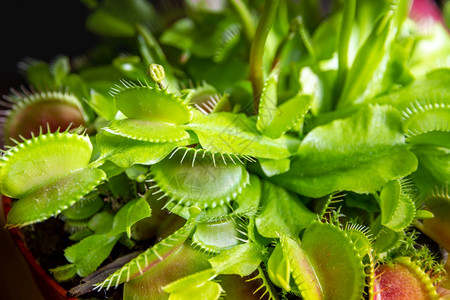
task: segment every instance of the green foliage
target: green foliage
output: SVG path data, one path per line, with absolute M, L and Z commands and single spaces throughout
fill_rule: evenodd
M 147 20 L 154 20 L 157 16 L 152 6 L 148 2 L 141 0 L 128 0 L 124 1 L 112 0 L 105 0 L 97 8 L 89 17 L 86 24 L 88 29 L 95 33 L 106 36 L 119 37 L 130 37 L 134 35 L 134 29 L 133 25 Z
M 302 241 L 302 248 L 314 269 L 323 292 L 325 299 L 360 299 L 365 286 L 365 278 L 364 267 L 361 255 L 350 237 L 343 231 L 330 224 L 324 224 L 316 222 L 308 227 L 304 234 Z M 322 263 L 326 260 L 327 264 Z
M 112 226 L 112 230 L 108 233 L 111 235 L 116 235 L 121 233 L 126 232 L 128 238 L 132 237 L 131 236 L 131 226 L 140 220 L 151 216 L 151 209 L 145 198 L 139 198 L 131 201 L 124 205 L 117 213 L 114 217 L 114 220 Z
M 74 264 L 69 264 L 62 266 L 52 269 L 49 270 L 57 281 L 66 281 L 72 279 L 76 274 L 77 270 Z
M 231 219 L 231 220 L 222 221 L 199 224 L 197 227 L 192 239 L 193 244 L 206 252 L 215 253 L 219 253 L 223 250 L 229 249 L 235 246 L 240 243 L 239 233 L 237 230 L 237 225 L 235 220 Z
M 263 251 L 256 244 L 250 243 L 246 243 L 240 244 L 228 250 L 223 251 L 218 255 L 208 260 L 217 274 L 236 274 L 241 276 L 245 276 L 249 275 L 257 269 L 263 259 Z
M 211 207 L 223 206 L 242 192 L 242 189 L 249 183 L 249 174 L 241 163 L 238 162 L 234 164 L 230 161 L 227 163 L 226 159 L 221 160 L 213 153 L 203 150 L 199 151 L 191 148 L 182 149 L 157 164 L 153 165 L 151 171 L 157 185 L 164 193 L 170 197 L 169 203 L 173 203 L 176 206 L 180 205 L 188 207 L 193 206 L 197 206 L 203 209 Z
M 194 229 L 193 223 L 189 222 L 186 225 L 168 237 L 152 247 L 148 249 L 127 263 L 96 286 L 100 289 L 106 286 L 107 290 L 113 283 L 116 287 L 119 283 L 127 282 L 136 277 L 143 274 L 147 270 L 152 268 L 159 263 L 164 261 L 164 259 L 172 254 L 177 252 Z
M 1 180 L 0 185 L 1 192 L 6 195 L 20 199 L 8 215 L 8 226 L 23 226 L 44 220 L 59 213 L 79 200 L 93 189 L 106 178 L 104 172 L 98 169 L 88 168 L 88 165 L 92 151 L 92 146 L 89 141 L 88 137 L 65 132 L 52 134 L 40 135 L 24 142 L 11 149 L 4 154 L 0 163 Z
M 260 213 L 256 218 L 256 226 L 258 231 L 262 236 L 270 238 L 276 238 L 282 236 L 294 237 L 298 236 L 301 230 L 307 227 L 309 223 L 316 219 L 316 215 L 309 211 L 296 195 L 287 191 L 284 189 L 267 181 L 263 181 L 261 202 L 262 209 Z
M 155 143 L 126 138 L 119 135 L 111 134 L 107 132 L 103 132 L 96 135 L 99 152 L 100 150 L 100 156 L 95 163 L 101 163 L 107 160 L 122 168 L 127 168 L 137 164 L 151 165 L 160 161 L 168 155 L 175 147 L 182 145 L 189 144 L 189 139 L 184 140 L 177 142 Z
M 87 276 L 96 270 L 99 266 L 109 255 L 113 247 L 119 238 L 115 236 L 109 236 L 100 234 L 96 234 L 87 237 L 78 243 L 70 247 L 65 250 L 65 256 L 68 261 L 76 265 L 77 269 L 77 274 L 83 277 Z
M 261 134 L 257 131 L 255 123 L 247 117 L 241 114 L 236 114 L 221 112 L 204 116 L 197 113 L 192 122 L 186 126 L 197 134 L 199 141 L 203 148 L 209 151 L 214 152 L 271 159 L 281 159 L 289 157 L 298 145 L 298 141 L 285 135 L 278 139 L 272 139 Z
M 176 124 L 174 125 L 184 124 L 190 121 L 192 117 L 190 110 L 186 104 L 179 98 L 174 95 L 162 90 L 148 86 L 137 86 L 131 83 L 123 82 L 124 86 L 121 91 L 118 91 L 114 98 L 117 109 L 121 111 L 125 116 L 131 119 L 135 119 Z M 166 113 L 169 111 L 171 112 L 170 114 Z
M 410 227 L 415 226 L 448 250 L 448 236 L 450 168 L 450 93 L 449 48 L 450 34 L 437 22 L 424 31 L 421 24 L 408 18 L 409 1 L 334 1 L 325 14 L 317 1 L 185 1 L 185 9 L 157 10 L 144 0 L 82 1 L 92 10 L 86 28 L 108 39 L 82 59 L 71 60 L 63 55 L 50 63 L 26 58 L 20 65 L 31 87 L 8 94 L 0 104 L 7 109 L 0 118 L 5 146 L 0 159 L 0 192 L 14 201 L 7 218 L 7 227 L 26 226 L 57 216 L 63 224 L 66 264 L 50 270 L 57 281 L 75 280 L 83 283 L 71 291 L 76 298 L 93 290 L 109 289 L 125 282 L 124 299 L 286 299 L 297 296 L 307 299 L 370 299 L 380 292 L 379 272 L 397 264 L 414 273 L 432 294 L 445 277 L 436 256 Z
M 381 218 L 381 224 L 395 231 L 400 231 L 406 228 L 413 220 L 415 216 L 415 207 L 410 191 L 408 191 L 408 182 L 396 180 L 388 183 L 382 189 L 380 196 Z
M 290 171 L 274 177 L 274 181 L 298 193 L 312 197 L 320 197 L 333 192 L 343 190 L 348 190 L 360 193 L 373 193 L 380 189 L 387 181 L 403 177 L 414 171 L 417 167 L 417 158 L 407 148 L 402 130 L 400 115 L 395 109 L 385 106 L 368 106 L 363 108 L 357 113 L 348 118 L 336 120 L 326 125 L 317 127 L 307 135 L 300 146 L 298 153 L 292 161 Z M 317 143 L 318 139 L 322 143 Z M 358 180 L 354 180 L 357 176 Z
M 155 265 L 145 273 L 131 280 L 124 285 L 124 299 L 168 299 L 170 292 L 178 292 L 183 295 L 183 290 L 186 290 L 194 286 L 189 283 L 190 279 L 186 280 L 186 276 L 193 274 L 187 278 L 201 274 L 203 270 L 209 271 L 207 277 L 211 276 L 209 264 L 203 255 L 187 245 L 182 245 L 180 249 L 174 252 L 163 260 Z M 200 284 L 206 282 L 208 278 L 200 280 Z M 177 284 L 179 279 L 181 284 Z M 171 291 L 170 286 L 174 286 Z

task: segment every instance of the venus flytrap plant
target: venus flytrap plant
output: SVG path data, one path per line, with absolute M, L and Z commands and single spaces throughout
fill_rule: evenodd
M 17 139 L 16 146 L 6 146 L 0 161 L 0 193 L 16 199 L 7 219 L 7 227 L 21 227 L 58 217 L 64 224 L 70 244 L 63 252 L 68 263 L 49 268 L 57 281 L 82 280 L 81 284 L 71 289 L 69 294 L 81 297 L 99 296 L 91 291 L 110 291 L 123 285 L 123 299 L 330 299 L 387 299 L 397 292 L 437 299 L 436 289 L 445 277 L 439 257 L 416 239 L 413 224 L 448 250 L 449 126 L 450 71 L 439 69 L 405 50 L 428 45 L 407 20 L 408 1 L 349 1 L 333 6 L 327 19 L 317 20 L 303 8 L 317 5 L 310 1 L 224 2 L 216 7 L 187 0 L 188 12 L 165 29 L 163 14 L 156 19 L 153 7 L 141 0 L 106 0 L 95 6 L 87 26 L 98 34 L 138 40 L 134 54 L 114 58 L 109 66 L 82 66 L 71 74 L 67 58 L 60 58 L 50 65 L 32 60 L 24 66 L 31 91 L 13 92 L 3 105 L 12 109 L 5 113 L 3 137 Z M 63 110 L 65 115 L 43 120 L 43 114 Z M 434 53 L 446 53 L 448 45 L 443 42 Z M 154 16 L 160 26 L 147 26 Z M 70 130 L 70 123 L 87 129 Z

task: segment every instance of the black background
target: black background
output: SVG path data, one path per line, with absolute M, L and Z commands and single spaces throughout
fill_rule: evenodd
M 84 23 L 90 11 L 80 1 L 74 0 L 0 0 L 0 94 L 8 93 L 9 86 L 16 86 L 24 80 L 17 70 L 17 62 L 26 57 L 30 57 L 50 61 L 59 54 L 64 54 L 70 57 L 82 54 L 92 47 L 98 38 L 86 30 Z

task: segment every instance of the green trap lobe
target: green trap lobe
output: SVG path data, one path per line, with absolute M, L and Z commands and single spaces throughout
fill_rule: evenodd
M 171 151 L 178 146 L 185 144 L 189 144 L 191 140 L 184 140 L 176 142 L 164 143 L 154 143 L 135 140 L 105 132 L 102 132 L 96 135 L 97 145 L 101 153 L 98 161 L 110 160 L 109 161 L 122 168 L 128 168 L 136 164 L 150 165 L 158 162 L 170 154 Z
M 127 88 L 117 94 L 115 98 L 115 103 L 117 107 L 123 114 L 129 118 L 160 122 L 165 122 L 175 124 L 184 124 L 190 121 L 192 116 L 189 107 L 180 99 L 174 95 L 170 94 L 165 91 L 148 87 L 138 87 Z
M 283 254 L 289 262 L 292 270 L 292 276 L 304 299 L 315 300 L 325 299 L 323 291 L 315 270 L 312 266 L 307 255 L 306 255 L 304 250 L 301 248 L 299 243 L 288 237 L 282 237 L 280 238 Z
M 185 127 L 195 132 L 203 148 L 209 151 L 215 152 L 250 156 L 259 158 L 276 159 L 280 159 L 288 157 L 297 150 L 299 144 L 298 140 L 287 136 L 283 136 L 277 139 L 270 138 L 259 133 L 254 122 L 245 116 L 240 114 L 238 115 L 225 112 L 220 112 L 207 115 L 196 114 L 194 120 Z
M 222 251 L 233 247 L 240 243 L 238 239 L 237 240 L 239 234 L 235 227 L 236 227 L 236 221 L 232 220 L 226 220 L 217 222 L 205 223 L 197 225 L 197 228 L 192 238 L 193 244 L 208 252 L 218 253 Z
M 151 171 L 159 188 L 167 194 L 174 200 L 180 200 L 187 205 L 198 205 L 201 207 L 213 207 L 216 205 L 222 205 L 226 202 L 236 197 L 249 182 L 249 175 L 244 166 L 240 164 L 226 164 L 222 161 L 218 161 L 220 156 L 216 155 L 213 161 L 213 154 L 205 152 L 198 152 L 193 149 L 187 149 L 184 151 L 178 151 L 171 157 L 165 159 L 152 167 Z
M 194 273 L 204 270 L 210 267 L 209 263 L 202 254 L 188 246 L 183 245 L 178 250 L 167 257 L 142 275 L 135 278 L 124 285 L 124 300 L 160 300 L 169 298 L 169 294 L 163 290 L 163 287 L 172 282 Z
M 73 171 L 86 167 L 91 157 L 92 147 L 88 137 L 75 134 L 58 133 L 39 136 L 18 145 L 5 153 L 0 162 L 0 190 L 2 194 L 16 198 L 20 198 L 58 180 Z
M 322 287 L 324 295 L 324 299 L 349 300 L 359 300 L 364 289 L 366 277 L 359 253 L 352 241 L 346 234 L 346 233 L 333 225 L 314 222 L 305 231 L 302 241 L 302 247 L 316 273 Z
M 137 119 L 126 119 L 113 121 L 107 126 L 103 128 L 106 132 L 136 140 L 158 143 L 178 141 L 189 138 L 189 134 L 181 127 L 170 123 L 158 121 L 152 121 Z
M 102 181 L 106 179 L 105 173 L 98 169 L 85 168 L 74 172 L 41 189 L 31 192 L 17 202 L 12 208 L 8 215 L 7 226 L 24 226 L 36 222 L 44 220 L 57 214 L 72 205 L 93 189 Z
M 185 226 L 181 228 L 174 233 L 142 253 L 119 269 L 102 282 L 96 285 L 98 289 L 106 288 L 107 289 L 112 286 L 117 286 L 121 283 L 130 281 L 130 280 L 150 271 L 151 275 L 153 269 L 158 267 L 160 263 L 165 262 L 165 259 L 174 253 L 178 253 L 183 246 L 183 244 L 192 232 L 194 228 L 193 224 L 188 221 Z

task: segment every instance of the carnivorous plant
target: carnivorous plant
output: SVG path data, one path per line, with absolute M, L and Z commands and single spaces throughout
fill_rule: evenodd
M 346 299 L 438 299 L 448 284 L 444 266 L 450 246 L 450 35 L 441 22 L 422 23 L 409 17 L 411 2 L 404 0 L 289 1 L 285 0 L 247 1 L 186 1 L 182 7 L 156 8 L 143 0 L 82 1 L 92 9 L 86 27 L 104 38 L 111 52 L 119 45 L 129 50 L 106 61 L 100 50 L 76 62 L 62 56 L 50 63 L 28 59 L 21 64 L 30 85 L 5 96 L 2 124 L 5 147 L 0 159 L 0 193 L 15 200 L 7 219 L 7 227 L 23 227 L 57 218 L 64 226 L 70 245 L 63 251 L 67 264 L 52 266 L 50 272 L 57 281 L 76 280 L 69 293 L 78 297 L 102 297 L 104 292 L 123 286 L 123 299 Z M 420 231 L 434 240 L 423 243 Z

